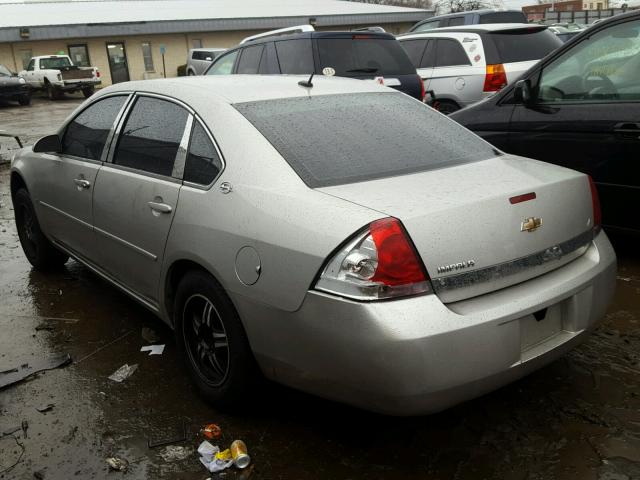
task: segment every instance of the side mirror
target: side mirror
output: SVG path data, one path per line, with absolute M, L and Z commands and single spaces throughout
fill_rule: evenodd
M 521 103 L 525 105 L 530 105 L 532 102 L 531 83 L 529 79 L 523 79 L 517 81 L 515 85 L 514 93 L 514 97 L 516 101 Z
M 62 150 L 62 146 L 61 141 L 58 135 L 54 134 L 55 135 L 50 135 L 40 138 L 35 144 L 33 148 L 33 152 L 38 153 L 60 153 Z

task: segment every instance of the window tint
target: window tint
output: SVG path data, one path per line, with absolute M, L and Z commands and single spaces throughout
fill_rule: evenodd
M 188 114 L 183 108 L 171 102 L 149 97 L 139 97 L 136 102 L 124 125 L 114 156 L 114 163 L 144 171 L 168 176 L 172 174 L 174 162 L 184 131 Z
M 364 35 L 365 38 L 338 38 L 333 39 L 322 38 L 316 39 L 320 60 L 320 68 L 331 67 L 335 69 L 336 75 L 349 77 L 366 76 L 415 74 L 415 69 L 406 53 L 395 39 L 388 39 L 374 38 Z
M 485 47 L 487 59 L 487 63 L 509 63 L 534 60 L 538 60 L 542 58 L 552 51 L 558 48 L 562 43 L 553 32 L 547 29 L 539 30 L 535 30 L 535 28 L 527 28 L 503 32 L 487 34 L 483 39 Z M 491 47 L 485 39 L 493 44 L 495 52 L 490 51 Z
M 421 63 L 422 57 L 428 40 L 407 40 L 399 42 L 406 52 L 410 60 L 414 67 L 419 68 Z
M 313 59 L 312 47 L 310 38 L 309 39 L 293 40 L 275 42 L 281 73 L 286 74 L 309 74 L 315 71 Z
M 401 175 L 490 158 L 499 155 L 491 146 L 455 122 L 443 117 L 434 110 L 404 94 L 383 92 L 302 97 L 235 104 L 234 107 L 250 121 L 278 151 L 305 183 L 312 188 L 356 182 Z
M 465 17 L 461 16 L 457 17 L 455 17 L 449 18 L 447 22 L 447 26 L 458 26 L 465 25 Z
M 206 73 L 208 75 L 216 75 L 231 74 L 232 72 L 234 63 L 239 51 L 240 50 L 236 50 L 218 58 L 211 66 Z
M 209 137 L 200 123 L 196 121 L 192 133 L 185 168 L 183 180 L 203 185 L 209 185 L 215 178 L 222 168 L 222 164 L 216 150 Z
M 482 24 L 507 23 L 528 23 L 527 17 L 524 13 L 520 12 L 493 12 L 491 13 L 481 14 L 479 18 L 479 23 Z
M 436 67 L 456 66 L 463 65 L 470 65 L 470 61 L 463 48 L 457 40 L 439 39 L 437 40 Z
M 549 103 L 565 101 L 576 102 L 591 102 L 598 101 L 615 102 L 640 100 L 640 84 L 637 80 L 640 61 L 640 20 L 617 25 L 604 30 L 581 42 L 543 69 L 539 87 L 538 100 L 543 103 Z
M 210 59 L 212 59 L 207 61 L 211 61 L 216 58 L 216 56 L 215 52 L 207 51 L 194 51 L 192 54 L 192 59 L 197 60 L 205 60 Z
M 414 30 L 412 31 L 417 32 L 422 32 L 434 29 L 434 28 L 438 28 L 439 24 L 439 20 L 434 20 L 436 21 L 427 22 L 419 26 Z
M 430 40 L 428 43 L 422 58 L 422 62 L 421 63 L 420 68 L 430 68 L 435 66 L 436 48 L 436 40 Z
M 256 45 L 254 46 L 243 48 L 239 61 L 236 73 L 239 74 L 257 74 L 259 69 L 260 61 L 263 53 L 264 45 Z
M 117 116 L 126 100 L 127 96 L 113 96 L 96 102 L 83 111 L 68 124 L 62 140 L 62 153 L 93 160 L 100 160 L 108 134 L 114 123 Z

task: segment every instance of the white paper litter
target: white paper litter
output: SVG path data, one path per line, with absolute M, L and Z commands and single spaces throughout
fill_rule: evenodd
M 140 351 L 143 352 L 149 351 L 149 355 L 160 355 L 162 354 L 165 347 L 164 343 L 161 345 L 155 345 L 143 346 Z
M 134 373 L 138 366 L 136 363 L 130 366 L 127 364 L 125 364 L 122 366 L 111 375 L 107 378 L 116 382 L 121 382 L 128 378 Z

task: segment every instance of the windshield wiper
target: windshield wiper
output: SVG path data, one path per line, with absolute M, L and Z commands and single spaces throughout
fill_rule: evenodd
M 358 68 L 352 69 L 345 71 L 348 73 L 374 73 L 378 71 L 380 69 L 376 68 L 370 67 L 367 67 L 363 68 Z

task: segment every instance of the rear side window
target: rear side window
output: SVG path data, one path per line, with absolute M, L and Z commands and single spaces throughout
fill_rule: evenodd
M 301 97 L 244 103 L 234 105 L 278 151 L 305 183 L 312 188 L 357 182 L 406 174 L 491 158 L 500 154 L 488 144 L 455 122 L 445 118 L 429 107 L 404 94 L 382 92 Z
M 171 176 L 176 155 L 183 136 L 188 114 L 186 110 L 174 103 L 159 99 L 147 97 L 138 98 L 123 127 L 113 160 L 115 164 L 166 176 Z
M 218 75 L 231 74 L 233 69 L 234 64 L 239 51 L 240 50 L 236 50 L 221 57 L 211 65 L 211 67 L 207 70 L 206 75 Z
M 455 17 L 449 18 L 447 22 L 447 26 L 460 26 L 465 25 L 465 17 L 461 16 L 457 17 Z
M 539 60 L 555 49 L 562 45 L 562 41 L 558 39 L 556 35 L 547 29 L 540 30 L 534 27 L 514 30 L 489 33 L 482 39 L 485 46 L 485 54 L 487 58 L 487 63 L 510 63 L 535 60 Z
M 263 54 L 264 45 L 256 45 L 254 46 L 243 48 L 236 71 L 237 74 L 258 74 L 260 62 Z
M 275 42 L 276 50 L 281 72 L 283 74 L 309 74 L 315 71 L 313 59 L 311 39 L 301 39 L 299 40 L 291 40 Z
M 436 56 L 436 67 L 458 66 L 463 65 L 469 65 L 471 64 L 469 59 L 463 48 L 459 42 L 455 40 L 445 39 L 437 39 Z
M 427 40 L 408 40 L 399 42 L 407 54 L 410 60 L 414 67 L 419 68 L 427 42 Z
M 415 69 L 406 53 L 402 48 L 397 40 L 393 39 L 373 38 L 366 35 L 353 35 L 354 38 L 320 38 L 316 39 L 320 60 L 320 69 L 327 67 L 334 68 L 338 76 L 356 77 L 366 75 L 396 75 L 415 74 Z
M 114 96 L 95 102 L 72 120 L 67 127 L 62 140 L 62 153 L 93 160 L 100 160 L 109 132 L 126 100 L 127 96 Z
M 222 163 L 212 142 L 203 127 L 199 122 L 195 122 L 191 137 L 184 173 L 183 180 L 202 185 L 208 185 L 213 181 L 220 171 L 222 167 Z
M 434 29 L 439 27 L 439 20 L 434 20 L 436 21 L 427 22 L 415 28 L 415 30 L 410 30 L 413 32 L 422 32 Z
M 528 23 L 527 17 L 521 12 L 491 12 L 493 13 L 480 14 L 479 19 L 479 24 L 509 23 Z
M 216 54 L 215 52 L 207 51 L 194 51 L 192 55 L 192 59 L 197 60 L 204 60 L 211 59 L 207 61 L 211 61 L 216 58 Z

